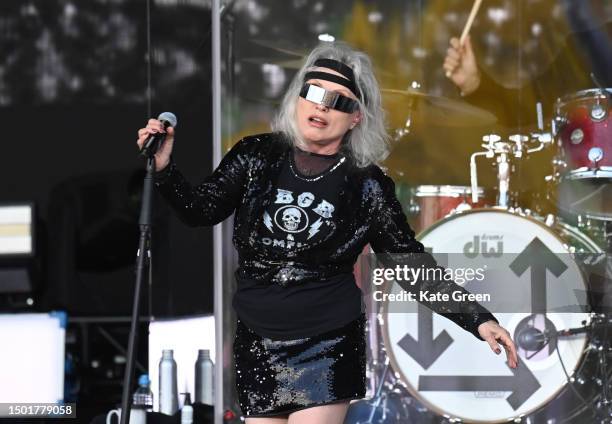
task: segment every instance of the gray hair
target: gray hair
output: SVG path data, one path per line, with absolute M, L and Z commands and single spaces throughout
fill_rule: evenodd
M 312 50 L 302 67 L 295 76 L 284 95 L 280 108 L 272 123 L 272 129 L 286 134 L 292 143 L 303 146 L 304 142 L 296 126 L 296 107 L 300 91 L 303 85 L 305 73 L 314 68 L 314 63 L 317 59 L 324 58 L 334 59 L 344 63 L 352 68 L 355 76 L 356 84 L 361 92 L 361 99 L 357 99 L 362 117 L 361 122 L 346 134 L 343 143 L 343 148 L 347 149 L 359 167 L 363 167 L 379 163 L 389 155 L 389 139 L 385 126 L 385 113 L 381 105 L 381 96 L 378 83 L 374 75 L 370 58 L 365 53 L 355 50 L 346 44 L 341 42 L 328 43 L 324 42 Z

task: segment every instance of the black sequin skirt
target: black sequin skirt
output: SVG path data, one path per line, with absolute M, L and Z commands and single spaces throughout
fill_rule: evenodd
M 347 400 L 365 398 L 366 384 L 365 376 L 366 366 L 365 317 L 363 313 L 359 318 L 339 328 L 314 336 L 291 340 L 275 340 L 258 335 L 239 320 L 234 341 L 233 351 L 236 371 L 236 385 L 240 406 L 244 415 L 248 417 L 282 415 L 301 409 Z

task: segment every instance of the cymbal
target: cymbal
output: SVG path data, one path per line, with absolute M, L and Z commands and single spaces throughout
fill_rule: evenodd
M 402 115 L 395 113 L 392 119 L 400 118 L 400 122 L 391 122 L 392 127 L 399 128 L 403 127 L 408 118 L 418 125 L 424 124 L 451 127 L 467 127 L 482 126 L 494 124 L 497 120 L 496 116 L 488 111 L 471 105 L 465 101 L 429 94 L 416 89 L 381 89 L 383 102 L 388 110 L 406 110 Z
M 283 68 L 289 69 L 293 69 L 297 70 L 301 68 L 303 64 L 303 58 L 293 59 L 264 58 L 253 57 L 249 58 L 240 59 L 244 62 L 258 65 L 262 65 L 267 64 L 276 65 Z
M 250 41 L 254 43 L 254 44 L 274 50 L 278 52 L 290 55 L 300 57 L 306 57 L 311 49 L 301 48 L 286 42 L 277 40 L 254 39 Z

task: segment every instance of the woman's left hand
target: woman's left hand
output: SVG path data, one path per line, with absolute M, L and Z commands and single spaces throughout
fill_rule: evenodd
M 505 348 L 508 364 L 512 368 L 517 368 L 518 364 L 518 357 L 515 345 L 508 331 L 499 325 L 496 321 L 490 320 L 479 325 L 478 330 L 479 334 L 489 345 L 496 354 L 501 354 L 500 344 Z

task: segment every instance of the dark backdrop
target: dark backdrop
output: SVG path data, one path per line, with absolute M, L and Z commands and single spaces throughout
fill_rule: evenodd
M 142 167 L 135 144 L 137 129 L 144 126 L 148 117 L 147 84 L 147 22 L 146 3 L 140 0 L 106 2 L 101 0 L 84 2 L 4 0 L 0 6 L 0 112 L 4 125 L 0 193 L 1 201 L 35 201 L 41 222 L 41 239 L 48 239 L 40 253 L 45 259 L 56 240 L 47 238 L 49 197 L 53 189 L 63 182 L 74 184 L 90 175 L 134 171 Z M 210 10 L 195 3 L 156 6 L 151 1 L 151 111 L 154 116 L 167 109 L 178 116 L 176 160 L 186 175 L 195 182 L 211 172 Z M 189 229 L 170 214 L 167 234 L 156 260 L 168 266 L 157 280 L 153 313 L 160 315 L 179 315 L 212 311 L 211 229 Z M 132 265 L 111 277 L 118 288 L 117 301 L 108 305 L 108 314 L 128 314 L 133 280 Z M 48 265 L 43 265 L 39 283 L 48 299 L 39 299 L 48 307 L 62 306 L 48 280 Z M 157 203 L 158 210 L 162 211 L 165 205 Z

